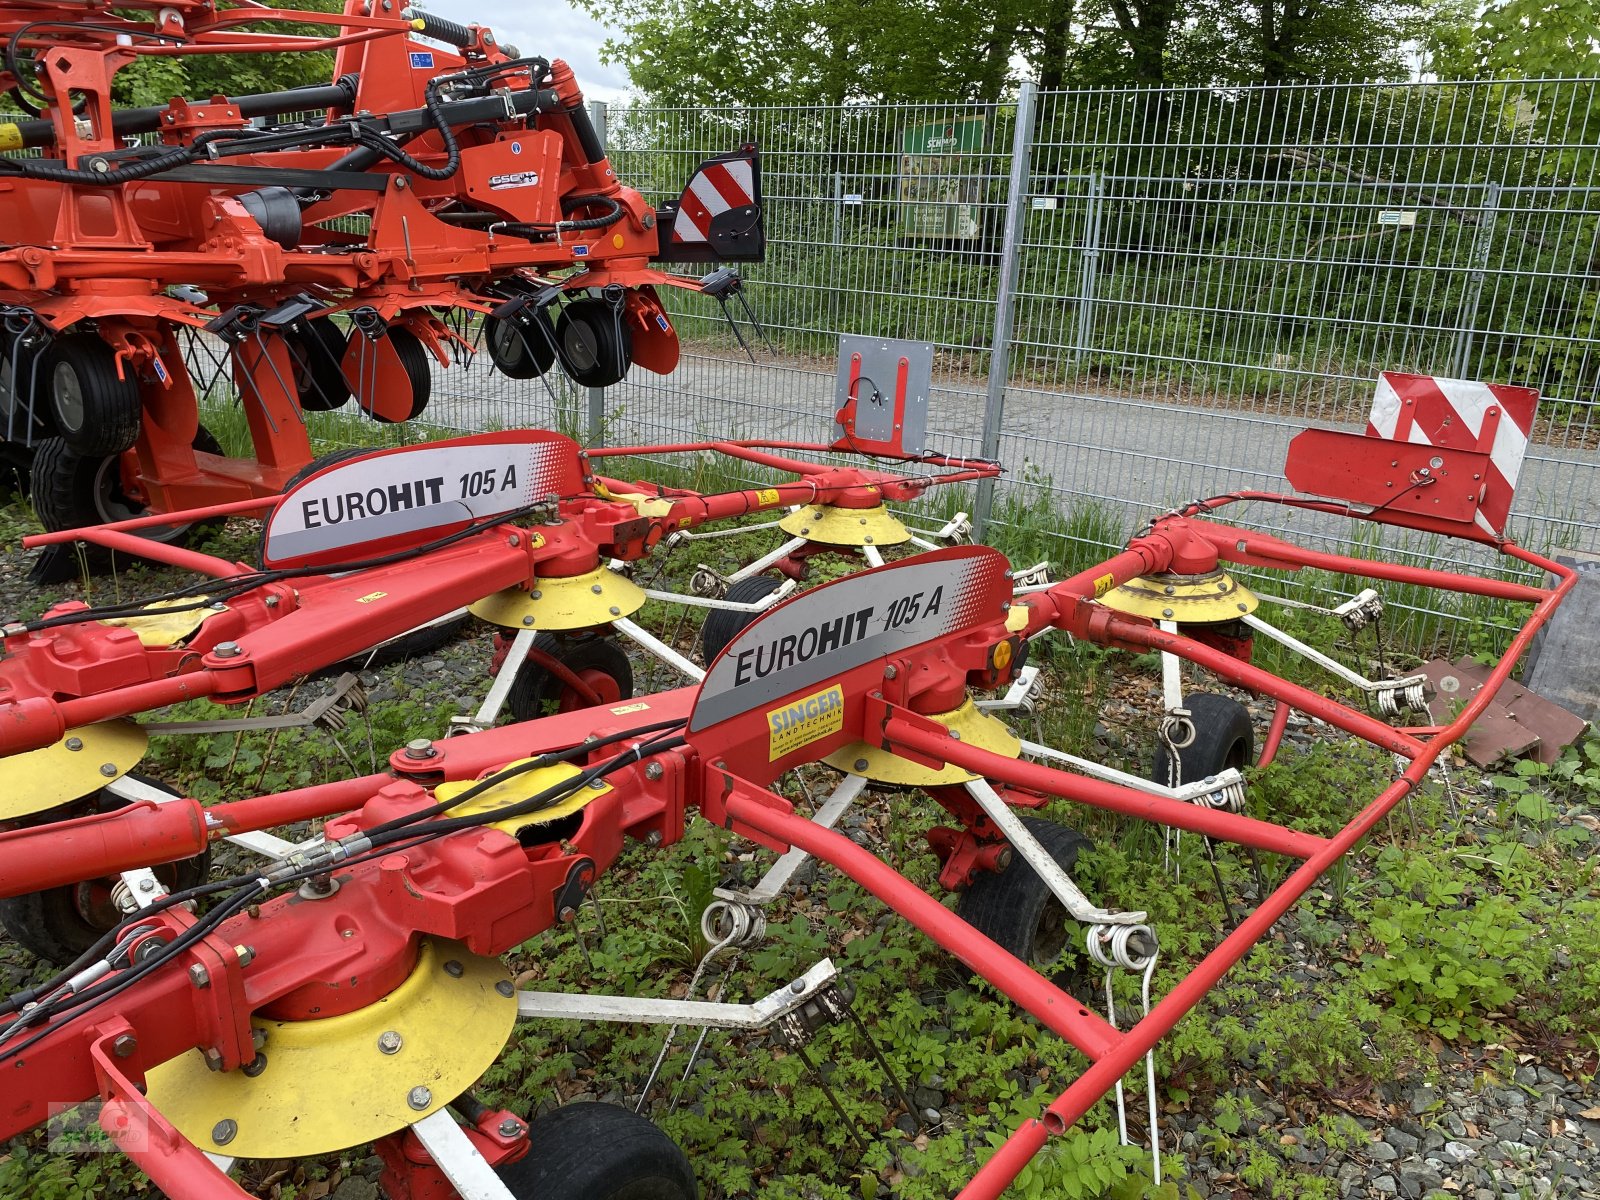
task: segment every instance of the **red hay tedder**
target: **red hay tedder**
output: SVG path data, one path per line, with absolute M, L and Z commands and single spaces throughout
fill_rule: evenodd
M 521 1018 L 642 1021 L 776 1031 L 795 1040 L 849 1011 L 827 960 L 748 1005 L 519 991 L 495 956 L 569 918 L 628 838 L 667 851 L 696 814 L 783 855 L 760 886 L 722 893 L 706 926 L 725 945 L 760 936 L 763 909 L 807 854 L 833 866 L 932 938 L 1086 1058 L 1089 1066 L 975 1173 L 962 1197 L 998 1197 L 1037 1151 L 1105 1096 L 1318 879 L 1409 793 L 1482 711 L 1576 576 L 1502 536 L 1514 465 L 1487 478 L 1480 460 L 1492 451 L 1425 423 L 1341 441 L 1336 461 L 1314 434 L 1291 453 L 1291 471 L 1331 501 L 1257 492 L 1197 502 L 1158 518 L 1123 550 L 1086 572 L 1019 594 L 1005 558 L 987 547 L 945 547 L 787 597 L 733 634 L 699 685 L 404 747 L 380 774 L 209 807 L 181 797 L 138 797 L 119 811 L 0 834 L 0 891 L 15 896 L 127 870 L 116 899 L 126 915 L 53 980 L 0 1002 L 0 1137 L 45 1123 L 53 1104 L 100 1100 L 100 1125 L 172 1197 L 241 1196 L 226 1172 L 236 1157 L 290 1158 L 376 1141 L 390 1198 L 694 1195 L 684 1158 L 634 1114 L 592 1105 L 526 1119 L 479 1104 L 469 1092 Z M 313 566 L 409 551 L 403 570 L 379 565 L 314 586 L 319 600 L 269 620 L 263 609 L 284 583 L 243 577 L 224 617 L 233 654 L 200 625 L 192 669 L 69 696 L 36 695 L 0 706 L 0 748 L 16 752 L 56 741 L 71 726 L 191 695 L 249 696 L 294 674 L 298 655 L 333 656 L 367 617 L 398 632 L 458 590 L 535 600 L 543 577 L 588 570 L 597 548 L 634 543 L 615 526 L 577 540 L 516 510 L 393 529 L 364 516 L 336 537 L 326 534 L 330 498 L 434 478 L 423 447 L 335 464 L 289 490 L 268 520 L 265 561 Z M 1105 910 L 1077 889 L 1054 850 L 1061 827 L 1020 815 L 1058 797 L 1294 859 L 1299 863 L 1143 1019 L 1123 1030 L 1035 970 L 1028 930 L 941 903 L 832 826 L 868 785 L 926 789 L 951 821 L 926 833 L 944 865 L 940 882 L 971 897 L 1004 881 L 1050 899 L 1081 925 L 1092 955 L 1107 967 L 1148 972 L 1160 946 L 1143 913 Z M 1030 640 L 1056 629 L 1105 646 L 1157 652 L 1277 704 L 1262 758 L 1270 758 L 1291 712 L 1304 713 L 1396 755 L 1397 777 L 1328 838 L 1242 814 L 1240 763 L 1215 762 L 1201 779 L 1138 780 L 1062 750 L 1019 741 L 973 697 L 1017 681 Z M 1528 617 L 1483 687 L 1447 725 L 1401 726 L 1251 665 L 1248 592 L 1227 570 L 1292 571 L 1308 568 L 1531 605 Z M 1213 520 L 1215 510 L 1246 500 L 1464 538 L 1559 580 L 1550 587 L 1321 553 Z M 323 818 L 323 837 L 291 848 L 264 869 L 168 893 L 137 870 L 201 854 L 215 838 Z M 786 772 L 815 761 L 836 767 L 842 782 L 808 819 L 780 793 Z M 487 480 L 551 441 L 526 435 L 468 440 Z M 1211 738 L 1214 713 L 1171 704 L 1164 736 L 1175 753 Z M 664 532 L 645 499 L 637 503 L 638 537 Z M 673 513 L 724 508 L 677 494 Z M 15 647 L 51 630 L 14 630 Z M 126 535 L 85 531 L 104 546 Z M 105 615 L 79 610 L 78 630 Z

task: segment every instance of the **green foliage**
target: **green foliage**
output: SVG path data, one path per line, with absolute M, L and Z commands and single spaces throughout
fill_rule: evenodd
M 1400 1015 L 1449 1039 L 1489 1040 L 1492 1020 L 1518 993 L 1518 982 L 1539 976 L 1547 953 L 1537 936 L 1538 930 L 1516 903 L 1502 894 L 1484 894 L 1452 867 L 1390 846 L 1378 854 L 1376 888 L 1367 929 L 1371 944 L 1361 961 L 1374 992 L 1387 995 Z
M 203 102 L 215 95 L 235 96 L 329 83 L 334 59 L 331 51 L 286 51 L 230 55 L 142 56 L 118 73 L 114 80 L 113 97 L 119 105 L 139 107 L 167 104 L 173 97 L 179 96 Z M 337 27 L 280 22 L 265 26 L 281 34 L 327 37 L 337 33 Z M 282 7 L 322 13 L 337 13 L 343 10 L 342 0 L 298 0 Z

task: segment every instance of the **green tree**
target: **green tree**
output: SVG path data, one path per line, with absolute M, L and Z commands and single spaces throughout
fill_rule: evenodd
M 113 91 L 117 104 L 132 106 L 163 105 L 177 96 L 200 101 L 215 95 L 236 95 L 281 90 L 330 82 L 334 55 L 329 51 L 285 52 L 164 56 L 146 55 L 116 74 Z M 262 27 L 282 34 L 329 36 L 337 32 L 336 27 L 278 23 Z M 296 0 L 283 7 L 336 14 L 344 9 L 341 0 Z
M 997 101 L 1011 84 L 1013 57 L 1036 48 L 1042 33 L 1036 6 L 1017 0 L 917 0 L 910 4 L 894 0 L 731 0 L 712 9 L 688 0 L 579 0 L 585 10 L 619 33 L 602 46 L 603 58 L 626 66 L 633 84 L 652 102 L 671 104 L 839 104 L 852 101 Z M 1058 28 L 1055 45 L 1064 45 Z
M 1457 9 L 1455 22 L 1440 27 L 1430 46 L 1432 68 L 1443 78 L 1467 78 L 1483 75 L 1520 78 L 1593 77 L 1600 69 L 1600 58 L 1593 36 L 1600 23 L 1600 4 L 1595 0 L 1499 0 L 1488 5 L 1474 20 L 1468 12 Z

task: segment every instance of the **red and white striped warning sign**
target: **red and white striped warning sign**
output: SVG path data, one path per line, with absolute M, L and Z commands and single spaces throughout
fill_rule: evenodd
M 1380 376 L 1367 429 L 1368 435 L 1449 449 L 1472 450 L 1491 455 L 1488 475 L 1474 521 L 1487 532 L 1497 535 L 1503 533 L 1534 420 L 1539 392 L 1529 388 L 1384 371 Z
M 673 227 L 674 238 L 683 242 L 708 242 L 712 218 L 732 208 L 753 205 L 756 199 L 753 168 L 750 160 L 734 159 L 726 162 L 709 163 L 694 175 L 683 193 Z

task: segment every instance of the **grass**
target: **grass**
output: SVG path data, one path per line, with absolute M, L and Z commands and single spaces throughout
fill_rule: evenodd
M 1455 792 L 1432 779 L 1413 800 L 1411 818 L 1390 818 L 1292 913 L 1158 1047 L 1158 1094 L 1164 1110 L 1201 1112 L 1207 1153 L 1257 1195 L 1315 1200 L 1332 1181 L 1294 1158 L 1235 1085 L 1243 1077 L 1270 1078 L 1280 1095 L 1323 1115 L 1306 1124 L 1306 1139 L 1334 1157 L 1361 1150 L 1366 1134 L 1331 1107 L 1332 1099 L 1425 1069 L 1437 1038 L 1479 1055 L 1487 1044 L 1515 1047 L 1569 1071 L 1592 1072 L 1600 1036 L 1600 929 L 1595 828 L 1581 819 L 1600 797 L 1600 745 L 1592 739 L 1549 768 L 1507 770 L 1465 789 L 1466 768 L 1454 768 Z M 1038 1112 L 1085 1064 L 844 878 L 824 867 L 773 908 L 767 940 L 722 977 L 726 999 L 750 1000 L 830 954 L 854 989 L 854 1004 L 897 1077 L 941 1094 L 946 1120 L 912 1136 L 895 1129 L 896 1100 L 870 1047 L 850 1024 L 823 1029 L 812 1051 L 848 1115 L 842 1123 L 803 1060 L 772 1037 L 712 1035 L 691 1066 L 685 1038 L 668 1060 L 652 1108 L 663 1127 L 689 1150 L 707 1197 L 943 1197 L 956 1190 L 1005 1131 Z M 519 948 L 509 957 L 524 986 L 641 995 L 681 995 L 698 957 L 698 913 L 712 885 L 729 876 L 752 877 L 771 859 L 723 830 L 696 820 L 669 854 L 634 845 L 598 885 L 603 931 L 590 913 Z M 1221 846 L 1219 893 L 1199 837 L 1183 837 L 1170 870 L 1156 828 L 1106 813 L 1054 801 L 1045 812 L 1091 838 L 1075 878 L 1099 903 L 1148 909 L 1164 948 L 1154 990 L 1164 995 L 1225 932 L 1226 909 L 1255 886 L 1250 857 Z M 660 1046 L 660 1032 L 632 1025 L 522 1024 L 480 1088 L 480 1099 L 530 1113 L 582 1097 L 626 1098 L 638 1091 Z M 1096 729 L 1119 704 L 1153 711 L 1154 661 L 1056 638 L 1035 648 L 1048 673 L 1043 705 L 1024 721 L 1029 735 L 1143 773 L 1150 744 L 1148 727 L 1112 723 L 1102 741 Z M 366 768 L 366 730 L 355 727 L 333 740 L 248 734 L 157 740 L 148 763 L 153 774 L 211 800 L 289 787 Z M 1250 773 L 1252 813 L 1327 834 L 1394 775 L 1390 757 L 1339 737 L 1293 745 L 1274 767 Z M 1059 513 L 1047 479 L 999 489 L 992 539 L 1020 565 L 1049 557 L 1058 577 L 1089 566 L 1128 534 L 1119 513 L 1089 504 Z M 1144 1154 L 1117 1144 L 1114 1113 L 1106 1101 L 1027 1169 L 1017 1196 L 1184 1196 L 1183 1186 L 1154 1189 Z M 59 1200 L 146 1193 L 142 1176 L 117 1157 L 50 1154 L 39 1136 L 14 1141 L 0 1162 L 0 1194 Z M 851 831 L 916 883 L 932 889 L 937 866 L 918 833 L 941 814 L 925 795 L 872 795 Z M 390 669 L 376 684 L 397 694 L 373 710 L 377 750 L 442 732 L 455 706 L 413 690 L 404 670 Z M 773 481 L 770 475 L 703 454 L 662 461 L 607 460 L 605 471 L 707 490 Z M 272 1200 L 315 1200 L 364 1166 L 360 1150 L 272 1172 L 252 1171 L 246 1183 Z M 703 550 L 727 564 L 774 544 L 770 534 L 751 533 L 662 561 L 661 582 L 677 581 Z M 967 488 L 934 489 L 907 510 L 912 521 L 937 526 L 972 501 Z M 358 418 L 347 430 L 333 413 L 317 438 L 392 438 L 394 431 Z M 640 618 L 682 646 L 694 635 L 653 604 Z M 0 508 L 0 539 L 19 537 L 32 517 L 17 503 Z M 1084 998 L 1100 988 L 1076 951 L 1061 963 Z M 1291 615 L 1293 631 L 1327 645 L 1331 622 Z M 1260 866 L 1270 883 L 1290 866 L 1265 855 Z M 827 789 L 827 772 L 807 772 L 811 793 Z M 95 585 L 137 593 L 138 577 Z M 1137 1003 L 1128 980 L 1118 980 L 1120 1006 Z M 1136 1135 L 1142 1110 L 1139 1083 L 1132 1091 Z M 804 809 L 800 780 L 786 785 Z M 216 711 L 198 702 L 180 715 Z M 239 436 L 218 419 L 219 438 Z

